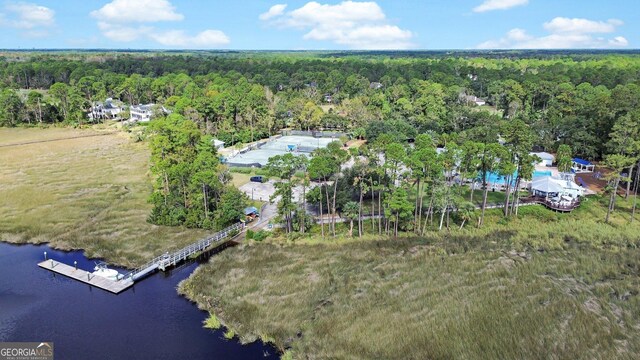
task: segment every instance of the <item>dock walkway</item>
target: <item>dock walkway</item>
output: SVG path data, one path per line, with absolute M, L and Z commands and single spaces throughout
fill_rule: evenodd
M 118 281 L 111 280 L 100 276 L 94 275 L 90 272 L 80 269 L 76 269 L 75 267 L 50 259 L 38 263 L 39 267 L 49 270 L 55 273 L 60 274 L 95 287 L 117 294 L 131 287 L 135 283 L 129 279 L 125 279 Z
M 232 239 L 244 230 L 244 223 L 237 223 L 213 235 L 198 241 L 179 250 L 172 253 L 166 253 L 157 257 L 140 267 L 135 269 L 124 275 L 119 275 L 117 280 L 113 280 L 98 276 L 90 272 L 50 259 L 38 263 L 39 267 L 107 291 L 117 294 L 129 288 L 137 281 L 157 270 L 165 271 L 169 268 L 177 265 L 186 260 L 192 255 L 196 255 L 208 249 L 213 245 L 222 243 Z

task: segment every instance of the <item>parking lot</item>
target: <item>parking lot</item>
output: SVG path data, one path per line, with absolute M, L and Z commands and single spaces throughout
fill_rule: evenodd
M 263 201 L 268 202 L 270 198 L 275 192 L 275 182 L 271 180 L 265 183 L 250 182 L 239 187 L 240 191 L 244 193 L 251 199 L 259 201 Z M 302 194 L 303 190 L 302 186 L 298 186 L 293 189 L 293 197 L 294 201 L 299 202 L 302 198 Z M 312 188 L 319 185 L 315 183 L 311 183 L 311 184 L 307 189 L 307 191 Z

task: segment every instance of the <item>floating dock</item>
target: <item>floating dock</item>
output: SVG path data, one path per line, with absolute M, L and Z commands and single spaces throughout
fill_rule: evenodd
M 117 294 L 131 287 L 135 283 L 130 279 L 124 279 L 117 281 L 112 280 L 99 276 L 94 275 L 90 272 L 67 265 L 54 260 L 46 260 L 37 264 L 40 268 L 46 269 L 92 286 Z

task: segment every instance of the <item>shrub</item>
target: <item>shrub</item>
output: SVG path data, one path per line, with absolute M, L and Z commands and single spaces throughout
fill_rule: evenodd
M 214 329 L 218 329 L 222 326 L 219 320 L 216 316 L 215 314 L 211 313 L 208 318 L 204 321 L 204 326 L 205 328 Z
M 235 173 L 245 174 L 249 174 L 253 171 L 252 170 L 251 168 L 233 167 L 230 167 L 229 170 L 230 172 Z
M 234 338 L 235 336 L 235 334 L 233 330 L 228 329 L 224 334 L 225 339 L 230 340 Z
M 265 239 L 269 236 L 269 233 L 263 230 L 256 232 L 252 230 L 247 230 L 246 238 L 248 239 L 252 239 L 259 242 L 264 240 Z

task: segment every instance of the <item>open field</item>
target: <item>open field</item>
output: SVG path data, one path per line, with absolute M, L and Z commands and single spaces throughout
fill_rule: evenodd
M 0 147 L 0 200 L 0 238 L 4 241 L 19 243 L 49 242 L 54 247 L 64 249 L 84 248 L 87 256 L 102 258 L 119 265 L 132 266 L 168 250 L 178 248 L 204 235 L 203 231 L 157 226 L 145 222 L 151 208 L 147 201 L 151 189 L 148 174 L 149 151 L 145 143 L 134 143 L 125 132 L 91 137 L 77 137 L 96 134 L 93 130 L 52 129 L 0 129 L 0 145 L 37 141 L 46 141 L 25 145 Z M 74 137 L 66 140 L 47 141 Z
M 220 253 L 181 285 L 180 291 L 211 313 L 245 341 L 261 338 L 274 342 L 279 349 L 289 351 L 293 358 L 396 358 L 421 359 L 432 358 L 577 359 L 634 358 L 640 349 L 640 258 L 636 255 L 640 241 L 640 223 L 628 224 L 630 202 L 621 200 L 611 226 L 602 223 L 607 200 L 592 196 L 574 214 L 559 214 L 539 206 L 521 208 L 519 219 L 502 220 L 499 209 L 487 211 L 486 227 L 428 233 L 426 237 L 418 239 L 405 235 L 398 240 L 379 240 L 380 236 L 370 233 L 370 223 L 364 227 L 369 234 L 362 239 L 336 238 L 320 239 L 317 227 L 311 231 L 311 237 L 299 237 L 293 241 L 278 238 L 252 243 Z M 346 224 L 338 224 L 338 231 L 344 235 Z

